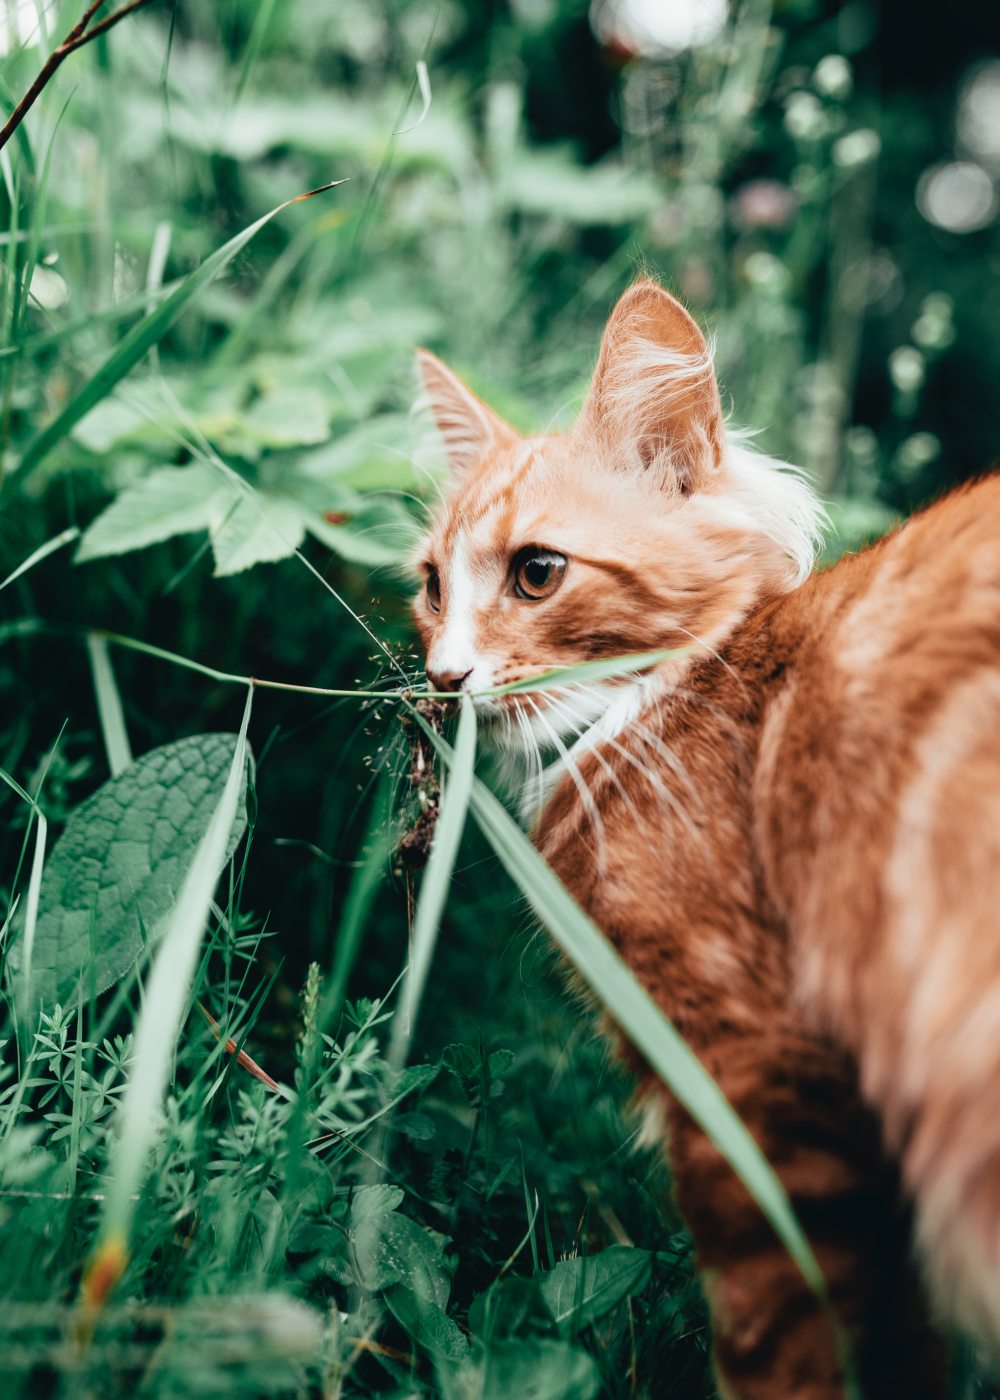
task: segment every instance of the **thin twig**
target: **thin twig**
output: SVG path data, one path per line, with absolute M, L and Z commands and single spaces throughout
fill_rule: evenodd
M 90 29 L 90 21 L 107 0 L 93 0 L 77 24 L 60 44 L 54 49 L 37 75 L 27 92 L 17 105 L 0 132 L 0 150 L 5 146 L 52 77 L 67 56 L 87 43 L 105 33 L 127 16 L 148 4 L 151 0 L 130 0 Z

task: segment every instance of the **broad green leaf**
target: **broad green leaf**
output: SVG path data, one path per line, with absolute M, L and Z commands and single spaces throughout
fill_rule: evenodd
M 478 1342 L 472 1346 L 470 1359 L 460 1364 L 438 1361 L 437 1372 L 442 1400 L 506 1400 L 592 1400 L 599 1393 L 601 1381 L 594 1360 L 584 1351 L 561 1341 L 518 1337 L 511 1340 L 498 1340 L 486 1346 Z
M 367 1194 L 352 1209 L 350 1232 L 352 1251 L 359 1282 L 369 1292 L 384 1290 L 402 1282 L 418 1299 L 429 1301 L 442 1309 L 446 1306 L 450 1292 L 450 1276 L 441 1259 L 442 1239 L 430 1234 L 409 1217 L 399 1214 L 396 1208 L 402 1201 L 402 1192 L 397 1188 L 381 1185 L 361 1189 Z
M 273 448 L 279 448 L 324 442 L 329 436 L 330 412 L 326 396 L 315 389 L 281 386 L 257 397 L 242 417 L 242 427 L 262 445 Z
M 291 556 L 301 546 L 305 533 L 302 508 L 297 502 L 261 491 L 254 491 L 252 495 L 241 499 L 219 521 L 212 524 L 210 530 L 216 577 L 239 573 L 259 563 L 275 562 Z
M 368 503 L 357 513 L 342 523 L 332 523 L 319 515 L 306 517 L 306 529 L 319 541 L 348 561 L 373 567 L 398 564 L 405 559 L 413 537 L 413 519 L 394 502 L 383 499 Z
M 385 1184 L 359 1186 L 353 1196 L 351 1208 L 351 1221 L 354 1226 L 389 1212 L 395 1211 L 405 1198 L 402 1188 Z
M 158 468 L 124 491 L 95 519 L 85 532 L 75 556 L 76 563 L 143 548 L 180 534 L 206 529 L 225 520 L 227 513 L 239 507 L 239 499 L 233 487 L 210 464 L 196 463 L 188 466 Z
M 652 1259 L 647 1251 L 615 1245 L 595 1255 L 562 1261 L 549 1271 L 539 1277 L 541 1291 L 559 1331 L 564 1335 L 571 1335 L 606 1313 L 625 1297 L 641 1290 L 649 1280 Z
M 122 976 L 141 953 L 145 939 L 156 943 L 166 928 L 184 880 L 218 806 L 233 756 L 235 735 L 207 734 L 180 740 L 146 754 L 105 785 L 73 812 L 44 869 L 31 968 L 33 994 L 48 1004 L 74 997 L 82 973 L 84 992 L 104 990 Z M 246 829 L 244 804 L 241 798 L 215 873 L 215 879 Z
M 459 1361 L 468 1354 L 468 1341 L 459 1327 L 447 1314 L 439 1303 L 404 1283 L 397 1283 L 384 1292 L 385 1303 L 416 1344 L 433 1358 L 448 1361 Z
M 114 388 L 165 335 L 195 295 L 214 280 L 253 237 L 279 213 L 291 204 L 320 192 L 316 190 L 280 204 L 222 245 L 193 272 L 153 311 L 137 323 L 103 364 L 86 382 L 57 416 L 30 441 L 21 458 L 19 473 L 23 478 L 36 468 L 58 442 L 62 440 L 93 407 L 107 398 Z
M 418 480 L 411 462 L 413 428 L 409 416 L 401 414 L 375 415 L 369 420 L 346 431 L 340 432 L 321 448 L 302 454 L 297 461 L 298 469 L 307 477 L 325 481 L 334 480 L 365 488 L 371 484 L 373 474 L 383 465 L 391 466 L 400 476 L 400 484 L 413 485 Z

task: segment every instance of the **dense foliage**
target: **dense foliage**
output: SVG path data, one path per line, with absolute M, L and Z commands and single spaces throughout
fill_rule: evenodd
M 831 500 L 830 556 L 860 543 L 939 490 L 987 466 L 996 445 L 996 209 L 998 72 L 982 7 L 955 5 L 946 37 L 910 6 L 747 0 L 694 47 L 665 52 L 635 20 L 657 7 L 597 0 L 283 0 L 155 1 L 71 57 L 0 157 L 0 919 L 4 976 L 0 1023 L 0 1372 L 6 1394 L 403 1395 L 571 1397 L 710 1394 L 705 1317 L 660 1154 L 636 1147 L 626 1080 L 574 1006 L 490 833 L 465 835 L 422 998 L 399 1002 L 409 934 L 436 929 L 433 894 L 391 849 L 436 794 L 418 719 L 382 694 L 419 681 L 402 569 L 442 469 L 427 423 L 411 414 L 413 345 L 430 344 L 518 426 L 567 421 L 580 400 L 607 308 L 640 266 L 656 270 L 710 326 L 734 420 L 760 430 L 764 447 L 805 465 Z M 65 1 L 0 11 L 7 111 L 85 6 Z M 235 741 L 251 675 L 316 690 L 254 689 L 247 750 Z

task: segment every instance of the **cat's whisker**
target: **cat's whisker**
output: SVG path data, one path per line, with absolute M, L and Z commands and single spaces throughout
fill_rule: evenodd
M 567 772 L 578 792 L 596 838 L 598 859 L 602 869 L 605 863 L 604 826 L 596 802 L 579 769 L 577 762 L 563 742 L 555 728 L 546 718 L 540 707 L 528 696 L 528 702 L 534 711 L 538 721 L 551 740 L 552 745 L 558 754 L 561 767 Z
M 586 751 L 596 753 L 599 747 L 607 747 L 638 771 L 649 785 L 684 825 L 691 836 L 708 855 L 708 846 L 704 835 L 693 820 L 687 807 L 654 769 L 612 735 L 605 736 L 595 735 L 590 739 L 588 730 L 579 743 L 586 745 Z M 694 791 L 694 785 L 674 754 L 657 742 L 669 760 L 671 769 Z M 622 732 L 623 739 L 629 737 L 634 730 L 631 723 Z
M 526 792 L 522 806 L 526 815 L 530 813 L 531 819 L 535 819 L 544 801 L 545 793 L 544 765 L 539 744 L 528 715 L 519 703 L 515 703 L 515 711 L 521 732 L 525 755 L 532 767 L 530 774 L 525 774 Z
M 630 808 L 634 805 L 633 800 L 613 767 L 600 750 L 600 745 L 588 750 L 601 767 L 610 783 L 618 792 L 626 808 Z M 572 721 L 575 717 L 580 727 L 574 726 L 571 731 L 579 738 L 583 737 L 590 727 L 590 722 L 574 716 L 566 700 L 552 700 L 552 704 L 559 712 L 567 714 Z

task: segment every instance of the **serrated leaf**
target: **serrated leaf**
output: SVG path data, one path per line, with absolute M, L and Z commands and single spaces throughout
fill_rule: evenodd
M 125 974 L 143 949 L 144 938 L 154 943 L 163 932 L 194 856 L 218 805 L 232 761 L 236 735 L 208 734 L 183 739 L 149 752 L 110 781 L 73 812 L 46 865 L 42 882 L 31 969 L 33 994 L 48 1004 L 74 998 L 82 970 L 84 992 L 101 992 Z M 245 829 L 245 773 L 225 857 L 228 861 Z
M 574 1333 L 610 1310 L 625 1297 L 642 1289 L 648 1280 L 651 1266 L 651 1257 L 647 1251 L 616 1244 L 595 1255 L 562 1261 L 551 1270 L 538 1276 L 541 1292 L 559 1330 L 564 1335 Z
M 210 530 L 216 576 L 226 576 L 241 572 L 259 563 L 276 562 L 291 556 L 301 546 L 305 533 L 303 513 L 297 502 L 258 491 L 250 498 L 240 499 Z
M 123 492 L 96 518 L 85 532 L 75 556 L 76 563 L 143 548 L 180 534 L 201 530 L 222 522 L 239 503 L 233 487 L 211 466 L 200 462 L 189 466 L 158 468 Z

